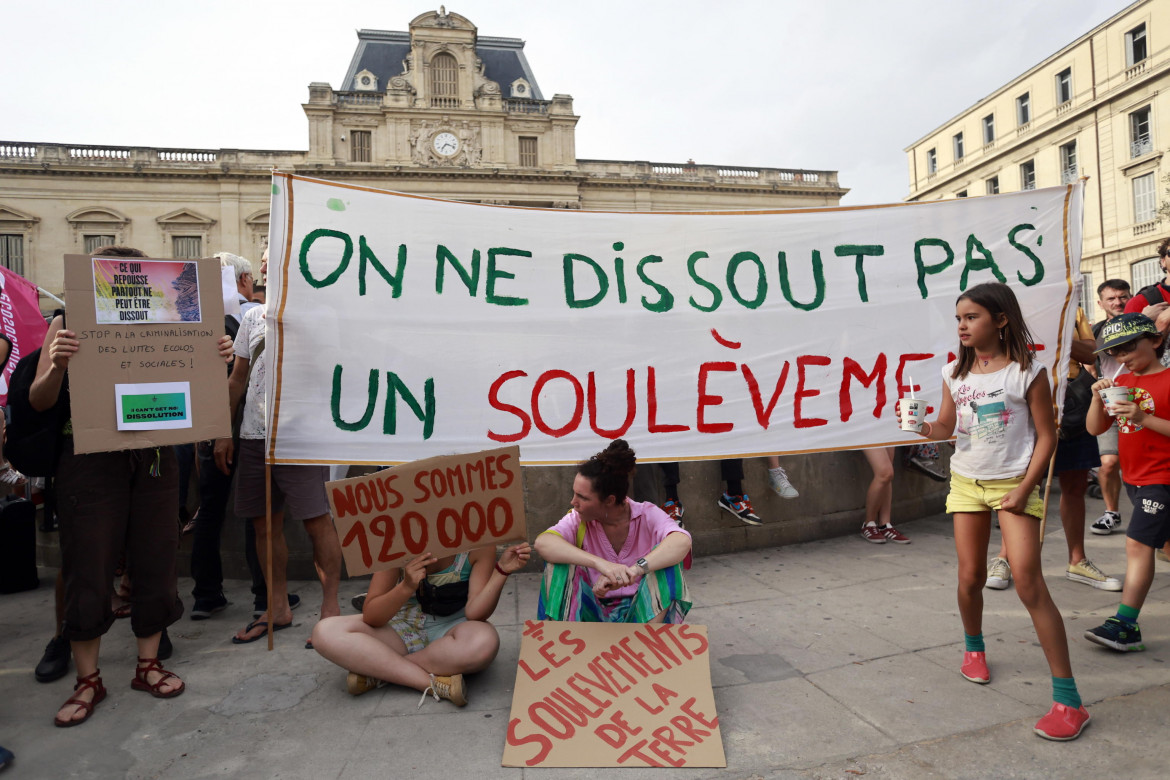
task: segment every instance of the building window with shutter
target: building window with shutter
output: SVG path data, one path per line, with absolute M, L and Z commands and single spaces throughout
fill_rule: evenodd
M 956 162 L 961 160 L 964 156 L 964 142 L 963 133 L 961 132 L 954 135 L 953 140 L 953 147 L 954 159 Z
M 1078 176 L 1077 153 L 1076 142 L 1074 141 L 1060 146 L 1061 180 L 1063 184 L 1067 184 L 1076 183 Z
M 1153 172 L 1133 179 L 1134 223 L 1139 224 L 1155 221 L 1157 214 L 1155 176 Z
M 1131 158 L 1135 158 L 1150 153 L 1153 149 L 1151 129 L 1151 108 L 1147 106 L 1129 114 L 1130 126 Z
M 91 255 L 100 248 L 107 246 L 114 245 L 116 240 L 114 235 L 84 235 L 84 252 Z
M 983 143 L 986 145 L 995 141 L 995 134 L 994 115 L 988 115 L 982 119 L 983 137 Z
M 933 174 L 937 173 L 938 167 L 936 150 L 932 148 L 926 151 L 926 156 L 927 174 Z
M 173 257 L 180 259 L 196 259 L 202 257 L 202 249 L 201 244 L 202 240 L 200 236 L 174 236 L 172 240 L 173 250 Z
M 354 130 L 350 132 L 351 148 L 351 161 L 356 162 L 372 162 L 371 131 L 365 130 Z
M 519 165 L 522 167 L 538 167 L 537 137 L 519 137 Z
M 998 177 L 991 177 L 986 182 L 986 195 L 995 195 L 1000 193 Z
M 431 106 L 441 108 L 458 108 L 458 65 L 455 57 L 448 53 L 440 52 L 431 60 L 429 72 L 430 80 Z
M 1152 257 L 1131 264 L 1131 286 L 1135 292 L 1161 281 L 1165 274 L 1160 266 L 1158 257 Z
M 1147 55 L 1146 25 L 1143 23 L 1125 34 L 1125 43 L 1127 67 L 1131 67 L 1136 64 L 1140 63 L 1146 59 Z
M 20 275 L 24 276 L 24 236 L 20 234 L 0 234 L 0 265 Z
M 1062 105 L 1072 100 L 1071 68 L 1067 68 L 1057 74 L 1056 79 L 1057 105 Z
M 1036 188 L 1035 163 L 1031 160 L 1020 164 L 1020 170 L 1021 190 L 1032 190 Z
M 1017 115 L 1017 124 L 1021 126 L 1029 124 L 1031 120 L 1030 105 L 1030 93 L 1025 93 L 1016 99 Z

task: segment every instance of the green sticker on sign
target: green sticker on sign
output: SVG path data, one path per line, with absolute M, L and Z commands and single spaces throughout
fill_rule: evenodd
M 115 386 L 117 409 L 117 423 L 119 430 L 149 430 L 192 427 L 189 382 L 171 383 L 120 384 Z

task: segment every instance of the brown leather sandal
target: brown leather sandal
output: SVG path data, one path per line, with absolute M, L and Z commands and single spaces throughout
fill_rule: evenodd
M 92 715 L 94 707 L 106 697 L 107 691 L 101 681 L 100 669 L 89 675 L 78 677 L 74 687 L 75 693 L 88 688 L 93 690 L 93 696 L 92 701 L 86 701 L 75 695 L 63 704 L 62 708 L 72 705 L 82 708 L 85 712 L 84 717 L 77 719 L 61 719 L 58 715 L 53 719 L 56 727 L 72 727 L 85 722 Z
M 143 658 L 139 657 L 135 677 L 131 682 L 131 687 L 135 690 L 145 691 L 157 698 L 171 698 L 182 694 L 185 690 L 185 684 L 181 679 L 179 687 L 170 691 L 162 691 L 161 686 L 168 679 L 179 679 L 177 675 L 164 669 L 158 658 Z M 164 675 L 153 684 L 148 682 L 148 675 L 152 672 L 157 672 Z

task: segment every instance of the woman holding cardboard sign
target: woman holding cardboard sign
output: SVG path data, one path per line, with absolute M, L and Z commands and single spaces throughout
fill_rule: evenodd
M 538 614 L 541 619 L 599 622 L 682 622 L 691 605 L 680 564 L 691 549 L 691 536 L 655 504 L 631 501 L 627 496 L 629 481 L 637 459 L 625 440 L 617 439 L 604 450 L 579 464 L 573 487 L 572 511 L 537 538 L 535 548 L 548 563 L 541 589 Z
M 531 550 L 527 542 L 506 548 L 498 562 L 491 547 L 438 559 L 426 552 L 403 566 L 374 573 L 361 615 L 329 617 L 316 623 L 311 642 L 320 655 L 349 671 L 346 689 L 355 696 L 390 682 L 422 691 L 424 701 L 428 694 L 463 707 L 467 702 L 463 675 L 487 668 L 498 652 L 499 638 L 495 628 L 487 621 L 495 609 L 507 577 L 527 564 Z

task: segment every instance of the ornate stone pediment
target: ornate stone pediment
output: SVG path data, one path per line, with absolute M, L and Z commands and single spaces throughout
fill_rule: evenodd
M 440 10 L 424 13 L 412 20 L 410 27 L 423 27 L 453 29 L 466 29 L 475 30 L 476 28 L 468 19 L 458 14 L 446 12 L 445 6 L 440 6 Z
M 18 225 L 23 228 L 30 228 L 41 219 L 10 207 L 0 205 L 0 223 L 11 225 Z
M 124 226 L 130 222 L 129 218 L 114 210 L 106 207 L 85 207 L 77 210 L 67 215 L 66 220 L 75 226 L 85 225 L 95 227 L 106 226 L 113 227 Z
M 216 220 L 210 218 L 189 209 L 181 208 L 156 218 L 156 222 L 162 227 L 170 229 L 190 227 L 206 229 L 216 224 Z

